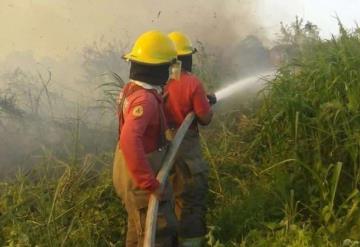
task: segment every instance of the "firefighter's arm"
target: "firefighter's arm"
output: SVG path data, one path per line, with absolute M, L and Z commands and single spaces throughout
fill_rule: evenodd
M 159 188 L 159 183 L 156 178 L 146 157 L 142 141 L 144 133 L 152 116 L 156 113 L 156 107 L 145 100 L 138 100 L 133 101 L 129 106 L 122 129 L 120 137 L 120 145 L 129 171 L 136 185 L 141 189 L 151 192 L 155 191 Z
M 212 120 L 213 114 L 212 110 L 210 109 L 211 110 L 207 113 L 203 115 L 197 115 L 197 119 L 200 124 L 202 125 L 206 125 L 210 124 L 211 120 Z
M 196 117 L 198 121 L 201 125 L 207 125 L 211 122 L 213 115 L 213 113 L 211 109 L 210 103 L 203 87 L 200 81 L 196 81 L 195 86 L 194 92 L 192 96 L 192 99 L 193 107 Z

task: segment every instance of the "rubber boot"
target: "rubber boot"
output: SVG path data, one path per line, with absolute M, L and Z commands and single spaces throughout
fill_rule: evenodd
M 183 238 L 179 239 L 179 247 L 201 247 L 203 246 L 204 238 L 202 237 L 199 237 L 195 238 Z

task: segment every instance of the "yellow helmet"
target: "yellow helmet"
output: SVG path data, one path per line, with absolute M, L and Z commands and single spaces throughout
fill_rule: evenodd
M 142 34 L 136 41 L 130 53 L 126 54 L 124 58 L 131 61 L 147 64 L 153 64 L 153 65 L 170 63 L 176 59 L 177 55 L 175 47 L 172 41 L 163 33 L 159 31 L 149 31 Z
M 180 32 L 179 32 L 176 31 L 169 34 L 168 35 L 169 38 L 174 42 L 178 56 L 192 54 L 196 52 L 196 49 L 194 49 L 190 40 L 186 35 Z

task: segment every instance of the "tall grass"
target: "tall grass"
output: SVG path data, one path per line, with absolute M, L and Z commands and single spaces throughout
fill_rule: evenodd
M 294 25 L 283 30 L 288 35 L 296 37 L 286 39 L 285 50 L 285 63 L 278 71 L 275 79 L 270 82 L 260 95 L 261 103 L 260 107 L 252 117 L 243 119 L 238 114 L 232 116 L 225 129 L 221 131 L 217 128 L 218 137 L 209 141 L 213 147 L 205 146 L 205 153 L 214 165 L 213 176 L 217 190 L 212 194 L 218 198 L 214 202 L 210 217 L 218 228 L 213 233 L 228 246 L 235 246 L 241 243 L 245 246 L 342 246 L 357 246 L 360 235 L 359 155 L 360 111 L 360 36 L 359 30 L 347 31 L 339 21 L 340 36 L 326 41 L 316 37 L 316 31 L 309 32 L 309 28 L 317 28 L 297 20 Z M 239 126 L 250 121 L 250 126 Z M 235 121 L 240 124 L 228 124 Z M 251 140 L 245 139 L 250 134 Z
M 122 246 L 125 224 L 124 212 L 118 199 L 114 196 L 111 179 L 110 169 L 104 169 L 100 172 L 93 168 L 97 165 L 108 167 L 113 155 L 106 155 L 99 157 L 88 155 L 74 165 L 72 159 L 68 162 L 59 160 L 49 152 L 38 167 L 27 174 L 19 172 L 13 181 L 0 183 L 0 246 Z
M 295 160 L 291 164 L 275 169 L 269 174 L 275 177 L 279 169 L 286 170 L 294 176 L 293 186 L 299 185 L 297 193 L 297 197 L 303 210 L 299 217 L 310 221 L 319 227 L 319 231 L 325 231 L 336 239 L 348 236 L 358 239 L 360 235 L 356 233 L 359 228 L 359 211 L 357 206 L 360 201 L 359 184 L 359 160 L 360 103 L 359 99 L 360 79 L 360 37 L 358 32 L 347 32 L 339 22 L 340 30 L 340 37 L 325 41 L 312 39 L 304 43 L 293 62 L 279 70 L 276 79 L 269 84 L 265 94 L 264 103 L 258 115 L 258 121 L 262 126 L 256 145 L 252 152 L 264 166 L 268 166 L 274 162 L 289 159 Z

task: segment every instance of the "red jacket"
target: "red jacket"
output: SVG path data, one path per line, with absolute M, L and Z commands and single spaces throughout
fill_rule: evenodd
M 205 91 L 201 82 L 196 76 L 188 72 L 183 71 L 180 76 L 180 80 L 173 80 L 169 81 L 165 88 L 165 91 L 168 95 L 165 104 L 165 112 L 168 123 L 170 127 L 178 128 L 186 117 L 186 115 L 192 111 L 198 116 L 202 116 L 209 113 L 211 109 L 210 105 L 206 96 Z
M 156 178 L 145 155 L 159 149 L 159 140 L 161 129 L 160 119 L 165 119 L 160 117 L 160 114 L 163 114 L 162 109 L 162 97 L 154 90 L 149 90 L 142 88 L 131 82 L 125 86 L 123 93 L 123 97 L 125 97 L 122 114 L 119 114 L 120 118 L 120 134 L 119 138 L 120 142 L 120 149 L 122 150 L 127 167 L 136 185 L 141 189 L 150 191 L 150 192 L 155 190 L 159 187 L 159 183 Z

